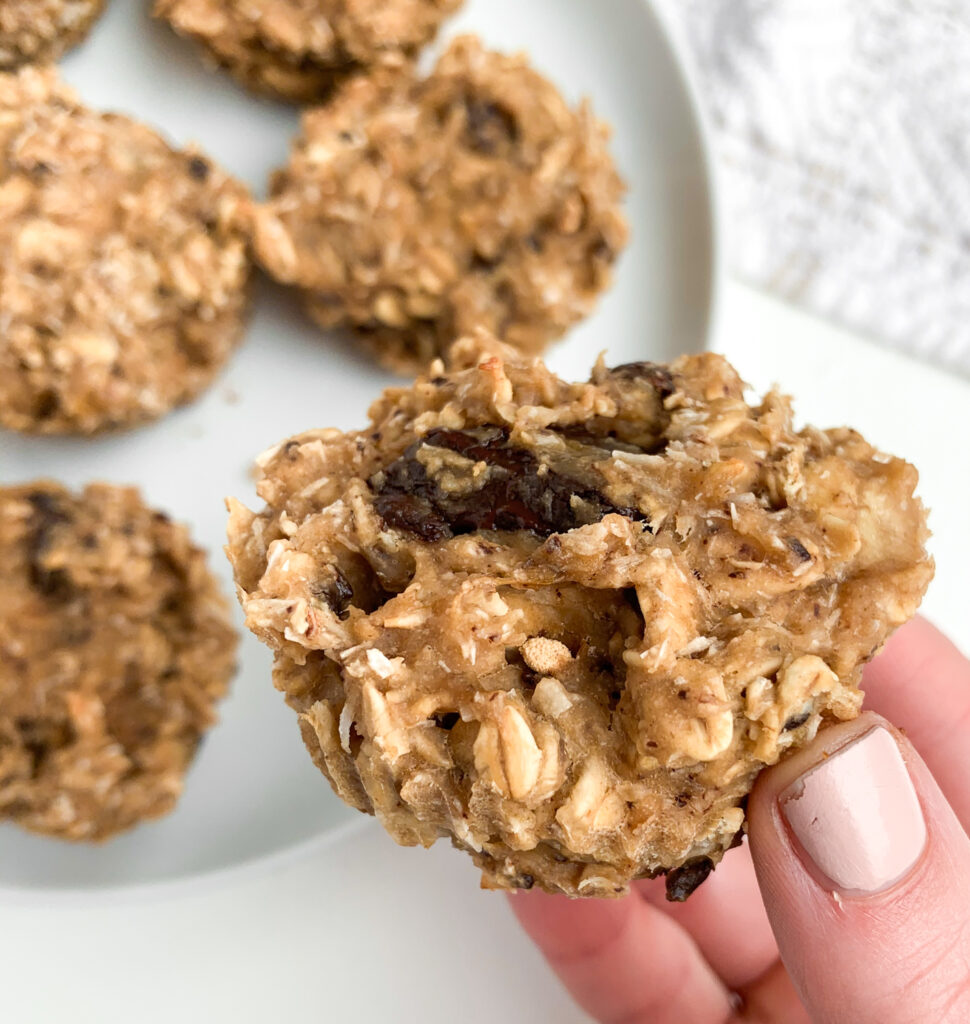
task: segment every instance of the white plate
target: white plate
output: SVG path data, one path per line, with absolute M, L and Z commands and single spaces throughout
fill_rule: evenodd
M 634 236 L 611 289 L 593 316 L 553 350 L 549 362 L 562 374 L 582 378 L 600 348 L 615 362 L 665 358 L 705 346 L 711 325 L 718 269 L 709 161 L 691 90 L 666 32 L 653 9 L 639 0 L 470 0 L 444 34 L 472 30 L 498 49 L 530 51 L 535 64 L 573 100 L 589 94 L 597 112 L 615 126 L 613 150 L 630 187 L 627 209 Z M 252 456 L 292 433 L 317 426 L 359 427 L 377 391 L 392 380 L 341 340 L 323 336 L 305 321 L 291 295 L 261 281 L 248 338 L 223 376 L 199 403 L 131 434 L 91 441 L 30 439 L 0 432 L 0 480 L 10 482 L 51 475 L 73 486 L 94 479 L 138 483 L 151 503 L 189 523 L 230 591 L 230 573 L 220 550 L 224 540 L 224 495 L 254 500 L 249 472 Z M 247 633 L 233 689 L 191 772 L 184 797 L 173 814 L 98 848 L 68 845 L 0 825 L 0 890 L 77 890 L 170 883 L 277 856 L 326 835 L 355 816 L 332 795 L 302 747 L 293 715 L 271 685 L 269 654 Z M 156 126 L 179 144 L 194 140 L 260 194 L 270 170 L 283 161 L 299 115 L 292 108 L 254 99 L 222 76 L 205 73 L 194 50 L 148 18 L 149 3 L 115 0 L 85 46 L 64 62 L 64 73 L 91 105 L 128 112 Z

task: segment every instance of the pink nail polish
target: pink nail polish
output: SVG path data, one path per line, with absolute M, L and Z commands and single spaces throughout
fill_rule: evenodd
M 832 754 L 786 789 L 779 798 L 781 810 L 802 848 L 821 873 L 840 891 L 872 894 L 883 891 L 902 879 L 916 863 L 926 843 L 926 828 L 916 791 L 896 742 L 886 728 L 876 727 Z

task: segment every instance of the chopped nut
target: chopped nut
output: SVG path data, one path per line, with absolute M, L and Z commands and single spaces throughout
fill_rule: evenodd
M 543 675 L 557 676 L 572 660 L 572 656 L 567 646 L 559 641 L 544 637 L 533 637 L 526 641 L 520 648 L 523 659 L 532 670 Z
M 536 685 L 532 699 L 533 705 L 549 718 L 557 718 L 573 707 L 573 702 L 566 690 L 558 680 L 552 677 L 543 677 Z
M 591 834 L 616 828 L 621 822 L 623 815 L 623 803 L 616 792 L 611 791 L 605 766 L 601 760 L 593 758 L 587 764 L 564 804 L 557 810 L 556 819 L 566 832 L 577 851 L 582 852 L 594 841 Z

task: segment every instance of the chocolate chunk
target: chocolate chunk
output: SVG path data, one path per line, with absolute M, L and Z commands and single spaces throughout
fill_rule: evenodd
M 534 877 L 530 874 L 524 873 L 515 878 L 512 883 L 515 888 L 524 890 L 528 890 L 532 889 L 535 883 Z
M 590 248 L 589 252 L 592 259 L 603 262 L 612 263 L 616 258 L 617 254 L 613 247 L 605 240 L 607 239 L 600 237 Z
M 597 434 L 581 426 L 564 427 L 560 432 L 566 439 L 588 446 L 600 448 L 606 451 L 622 451 L 634 454 L 651 454 L 657 451 L 657 447 L 645 448 L 639 445 L 620 440 L 611 433 L 603 434 Z
M 812 556 L 802 543 L 801 541 L 794 537 L 787 537 L 786 543 L 795 555 L 802 561 L 810 561 Z
M 324 600 L 339 619 L 344 620 L 349 616 L 349 609 L 354 597 L 353 588 L 341 572 L 335 569 L 334 578 L 315 585 L 313 589 L 314 594 Z
M 36 778 L 50 755 L 73 741 L 74 737 L 74 730 L 69 720 L 59 719 L 55 720 L 26 716 L 20 716 L 14 720 L 14 725 L 19 735 L 20 741 L 31 759 L 31 779 Z
M 421 442 L 417 442 L 408 448 L 404 455 L 370 480 L 369 485 L 376 492 L 375 507 L 386 526 L 410 533 L 427 542 L 436 542 L 453 536 L 445 520 L 431 499 L 435 488 L 424 467 L 415 457 Z
M 641 361 L 618 365 L 609 371 L 613 376 L 629 380 L 647 380 L 662 398 L 672 394 L 675 389 L 672 375 L 667 368 L 661 365 L 645 361 Z
M 56 392 L 50 389 L 45 389 L 37 394 L 34 412 L 38 420 L 47 420 L 53 417 L 57 413 L 60 408 L 60 400 Z
M 544 537 L 596 521 L 613 512 L 642 521 L 644 517 L 636 510 L 617 507 L 598 492 L 565 475 L 540 464 L 530 450 L 510 444 L 506 428 L 490 427 L 464 431 L 435 429 L 414 444 L 401 457 L 369 481 L 376 494 L 375 507 L 387 527 L 405 531 L 431 542 L 479 530 L 515 531 L 522 530 Z M 444 492 L 416 456 L 423 445 L 452 451 L 474 462 L 485 463 L 491 470 L 483 485 L 466 493 Z
M 69 523 L 71 519 L 61 503 L 55 496 L 43 491 L 29 493 L 27 498 L 34 510 L 31 522 L 32 531 L 27 546 L 30 582 L 43 596 L 56 600 L 65 600 L 71 595 L 72 587 L 69 575 L 65 569 L 48 569 L 42 563 L 42 557 L 50 542 L 53 532 L 58 525 Z
M 437 727 L 449 731 L 457 724 L 460 719 L 460 714 L 457 712 L 439 712 L 434 714 L 433 719 Z
M 429 543 L 433 543 L 450 538 L 453 534 L 442 517 L 418 498 L 397 492 L 382 493 L 374 504 L 386 527 L 410 533 Z
M 476 251 L 472 255 L 469 267 L 469 272 L 484 274 L 491 273 L 500 264 L 501 260 L 500 256 L 487 257 Z
M 668 901 L 677 902 L 684 902 L 707 878 L 715 866 L 709 857 L 701 857 L 687 862 L 682 866 L 667 873 L 666 880 L 666 897 Z
M 810 708 L 809 710 L 789 718 L 784 725 L 784 731 L 790 731 L 799 727 L 809 720 L 812 713 Z
M 516 141 L 518 134 L 516 122 L 510 113 L 496 104 L 476 97 L 470 97 L 465 101 L 467 124 L 466 139 L 471 149 L 486 155 L 493 155 Z
M 208 161 L 198 156 L 194 156 L 189 159 L 188 166 L 189 175 L 194 179 L 201 182 L 206 181 L 209 175 L 211 169 Z

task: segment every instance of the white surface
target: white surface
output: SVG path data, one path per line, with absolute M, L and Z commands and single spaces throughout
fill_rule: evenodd
M 552 355 L 551 364 L 569 378 L 587 374 L 595 350 L 605 347 L 612 362 L 665 358 L 705 343 L 713 290 L 711 206 L 703 151 L 686 88 L 654 17 L 640 0 L 612 0 L 606 8 L 576 0 L 471 0 L 448 27 L 448 35 L 472 28 L 498 49 L 530 49 L 534 62 L 574 100 L 590 93 L 598 113 L 615 126 L 614 155 L 632 186 L 626 207 L 635 232 L 612 287 L 593 318 L 577 328 Z M 331 425 L 346 428 L 363 426 L 367 405 L 389 379 L 343 341 L 326 339 L 303 319 L 291 296 L 263 282 L 246 344 L 205 399 L 151 426 L 123 436 L 93 441 L 38 440 L 0 433 L 0 471 L 6 481 L 53 475 L 72 485 L 94 478 L 141 484 L 149 501 L 190 524 L 230 588 L 228 568 L 223 557 L 226 494 L 250 498 L 249 466 L 257 453 L 298 430 Z M 269 654 L 248 634 L 241 650 L 242 669 L 223 708 L 221 724 L 208 736 L 175 814 L 97 849 L 59 844 L 0 825 L 0 887 L 92 887 L 183 878 L 289 849 L 352 817 L 320 778 L 298 741 L 295 719 L 269 684 Z M 284 160 L 297 117 L 292 108 L 254 99 L 225 77 L 206 73 L 193 49 L 149 18 L 147 0 L 115 0 L 85 46 L 65 62 L 65 73 L 92 105 L 123 110 L 150 121 L 179 143 L 195 140 L 260 193 L 269 170 Z
M 172 1024 L 268 1024 L 272 1022 L 362 1022 L 366 1024 L 537 1024 L 579 1024 L 587 1018 L 570 1005 L 546 967 L 518 931 L 499 895 L 478 892 L 476 872 L 462 856 L 440 845 L 431 851 L 399 849 L 372 824 L 336 847 L 273 872 L 182 897 L 134 904 L 117 895 L 79 908 L 53 896 L 38 905 L 0 907 L 0 1019 L 11 1024 Z M 966 616 L 965 582 L 970 573 L 970 544 L 966 528 L 970 451 L 966 443 L 970 401 L 970 383 L 950 379 L 912 361 L 892 355 L 741 286 L 727 285 L 719 345 L 759 387 L 775 379 L 798 393 L 798 408 L 824 424 L 849 418 L 869 436 L 917 461 L 923 472 L 922 493 L 933 506 L 939 572 L 925 607 L 970 651 L 970 624 Z

